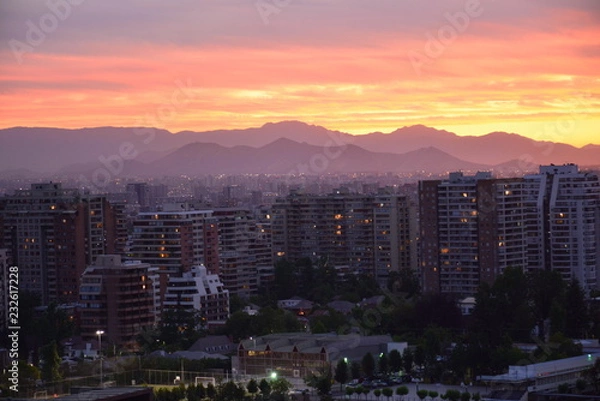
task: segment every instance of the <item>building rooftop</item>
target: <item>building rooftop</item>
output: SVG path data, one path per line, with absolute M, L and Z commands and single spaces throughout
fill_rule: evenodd
M 295 333 L 280 333 L 244 340 L 240 344 L 240 349 L 261 351 L 268 349 L 274 352 L 290 352 L 295 351 L 305 353 L 320 353 L 324 351 L 333 354 L 346 350 L 354 348 L 375 346 L 392 342 L 392 338 L 388 335 L 368 336 L 364 336 L 352 334 L 347 335 L 325 334 Z
M 482 381 L 495 382 L 499 383 L 504 382 L 525 382 L 543 377 L 558 375 L 573 372 L 579 372 L 592 366 L 596 359 L 600 358 L 600 354 L 585 354 L 580 356 L 521 366 L 509 366 L 509 372 L 504 374 L 493 376 L 482 376 Z
M 226 354 L 236 350 L 237 346 L 229 337 L 224 335 L 218 336 L 209 336 L 198 339 L 187 351 L 200 351 L 205 352 L 210 354 L 215 353 Z

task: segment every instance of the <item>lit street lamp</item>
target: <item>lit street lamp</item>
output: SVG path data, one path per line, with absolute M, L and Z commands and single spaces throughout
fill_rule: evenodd
M 103 367 L 101 349 L 102 348 L 101 343 L 101 337 L 104 333 L 104 331 L 102 330 L 98 330 L 97 329 L 96 334 L 98 337 L 98 343 L 99 345 L 98 352 L 100 359 L 100 386 L 102 389 L 103 385 Z

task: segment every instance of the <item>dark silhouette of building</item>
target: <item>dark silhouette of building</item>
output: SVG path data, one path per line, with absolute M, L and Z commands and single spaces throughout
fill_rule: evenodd
M 150 327 L 155 324 L 154 297 L 152 282 L 148 277 L 148 271 L 149 265 L 138 261 L 122 261 L 120 255 L 102 255 L 97 257 L 95 263 L 86 268 L 81 279 L 80 297 L 81 311 L 81 335 L 84 340 L 90 341 L 96 339 L 98 331 L 103 331 L 105 344 L 114 344 L 127 349 L 134 350 L 138 348 L 136 338 L 143 328 Z
M 507 266 L 526 267 L 525 217 L 523 179 L 493 179 L 489 173 L 478 173 L 474 176 L 465 176 L 461 173 L 451 173 L 447 180 L 420 181 L 419 186 L 421 254 L 420 258 L 423 286 L 423 291 L 447 293 L 463 296 L 474 295 L 482 282 L 492 283 Z
M 61 183 L 51 183 L 32 184 L 30 190 L 18 190 L 13 195 L 0 198 L 0 242 L 9 250 L 13 263 L 19 267 L 20 290 L 38 293 L 44 305 L 52 301 L 65 303 L 78 301 L 79 279 L 87 264 L 91 264 L 97 255 L 116 252 L 124 245 L 118 241 L 117 233 L 119 224 L 116 211 L 104 196 L 83 194 L 78 189 L 63 189 Z
M 381 193 L 376 195 L 353 194 L 342 191 L 337 191 L 329 195 L 323 196 L 302 194 L 295 192 L 284 198 L 279 198 L 273 206 L 272 228 L 273 256 L 275 260 L 286 259 L 292 261 L 307 257 L 314 261 L 324 257 L 330 265 L 336 267 L 344 267 L 351 273 L 362 273 L 374 275 L 380 282 L 386 282 L 389 272 L 413 267 L 411 255 L 411 228 L 416 222 L 409 219 L 409 205 L 406 197 L 402 195 Z

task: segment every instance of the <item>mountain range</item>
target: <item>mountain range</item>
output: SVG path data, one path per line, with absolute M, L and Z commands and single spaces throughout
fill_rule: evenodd
M 197 132 L 183 131 L 174 134 L 166 130 L 143 127 L 104 127 L 73 129 L 16 127 L 0 130 L 0 171 L 3 175 L 50 174 L 71 174 L 86 173 L 110 164 L 119 169 L 119 174 L 143 176 L 262 173 L 268 174 L 382 172 L 407 173 L 421 171 L 432 173 L 443 173 L 455 170 L 490 170 L 500 172 L 519 172 L 536 170 L 539 164 L 577 163 L 583 167 L 600 166 L 600 145 L 589 145 L 579 148 L 563 143 L 536 141 L 513 133 L 495 132 L 480 136 L 459 136 L 453 133 L 421 125 L 404 127 L 389 133 L 375 132 L 363 135 L 352 135 L 296 121 L 286 121 L 277 123 L 269 123 L 257 128 Z

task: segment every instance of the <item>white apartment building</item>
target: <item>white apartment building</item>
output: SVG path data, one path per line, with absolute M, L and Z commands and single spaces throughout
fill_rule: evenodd
M 184 273 L 178 277 L 170 275 L 163 303 L 163 310 L 167 310 L 170 308 L 182 307 L 187 310 L 198 311 L 202 319 L 203 323 L 209 326 L 214 325 L 221 325 L 225 323 L 229 316 L 229 291 L 226 290 L 218 275 L 208 273 L 206 267 L 202 265 L 192 266 L 191 270 Z
M 539 174 L 525 176 L 527 199 L 527 222 L 528 268 L 554 270 L 560 272 L 563 278 L 568 281 L 576 279 L 586 292 L 598 288 L 597 276 L 600 260 L 599 256 L 600 250 L 600 182 L 596 174 L 580 172 L 577 165 L 569 164 L 560 166 L 541 166 Z

